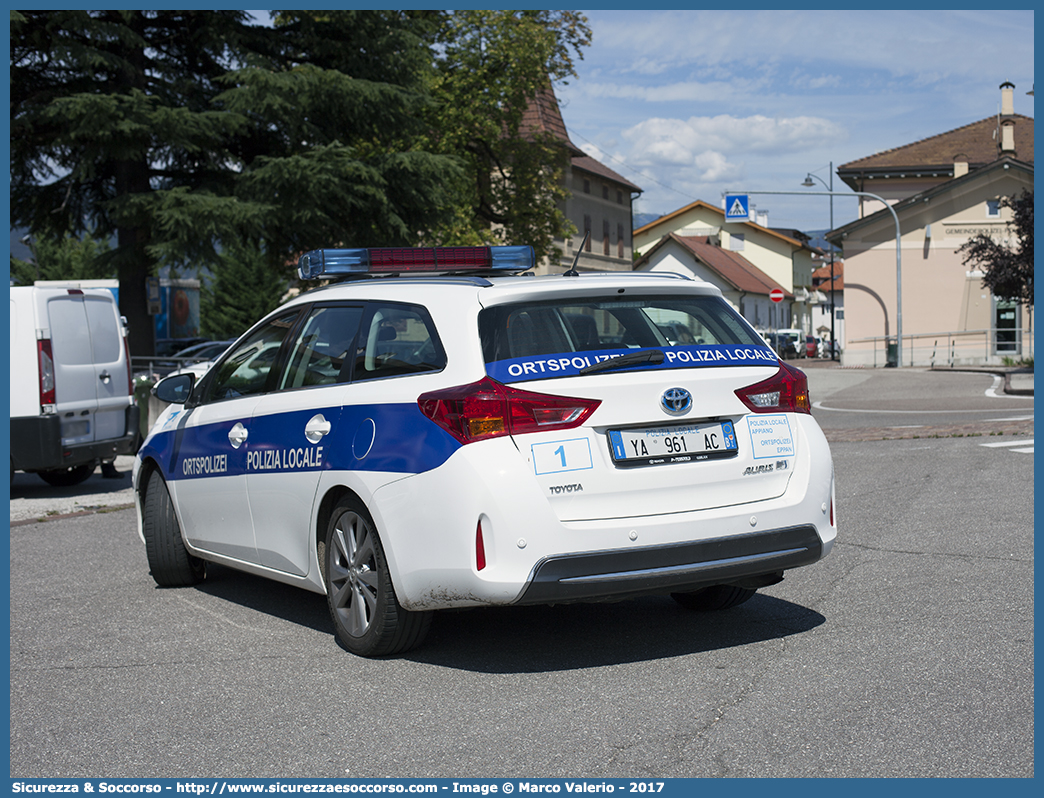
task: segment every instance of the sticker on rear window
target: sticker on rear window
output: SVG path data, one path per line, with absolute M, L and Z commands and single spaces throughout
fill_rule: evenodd
M 489 376 L 502 383 L 572 376 L 578 375 L 581 370 L 598 363 L 626 355 L 637 350 L 625 349 L 613 349 L 511 358 L 487 363 L 486 369 Z M 686 346 L 663 347 L 664 361 L 659 365 L 639 364 L 621 368 L 621 370 L 686 368 L 716 366 L 771 365 L 778 363 L 778 358 L 771 348 L 760 346 L 725 345 L 690 345 Z
M 784 414 L 757 414 L 748 416 L 746 420 L 751 440 L 753 457 L 755 460 L 764 459 L 773 459 L 786 456 L 791 456 L 795 454 L 793 437 L 788 417 Z

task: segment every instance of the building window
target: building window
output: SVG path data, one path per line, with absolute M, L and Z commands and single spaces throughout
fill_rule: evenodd
M 607 185 L 603 185 L 602 189 L 602 193 L 603 199 L 608 200 L 609 196 L 609 188 Z
M 987 200 L 986 204 L 987 206 L 987 218 L 1000 218 L 1000 200 Z
M 624 252 L 624 228 L 622 223 L 617 223 L 617 257 L 621 259 L 625 257 Z
M 586 214 L 584 216 L 584 232 L 585 236 L 584 251 L 589 252 L 591 251 L 591 246 L 590 235 L 592 231 L 592 220 L 590 215 Z
M 618 190 L 616 193 L 616 200 L 618 204 L 623 204 L 623 196 L 622 191 Z
M 745 234 L 732 234 L 730 237 L 729 249 L 732 251 L 739 252 L 744 250 L 745 238 Z
M 608 256 L 610 255 L 610 224 L 609 220 L 605 219 L 603 221 L 603 255 Z
M 590 194 L 590 181 L 587 179 L 583 179 L 583 190 L 585 194 Z

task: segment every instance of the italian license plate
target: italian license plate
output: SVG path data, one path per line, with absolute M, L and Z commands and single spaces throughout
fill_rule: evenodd
M 617 466 L 625 467 L 699 461 L 734 456 L 738 453 L 736 435 L 732 421 L 705 423 L 634 429 L 610 430 L 608 435 L 612 457 Z

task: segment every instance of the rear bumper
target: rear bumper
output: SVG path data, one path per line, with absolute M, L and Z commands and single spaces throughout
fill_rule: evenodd
M 56 415 L 11 418 L 10 423 L 12 467 L 16 470 L 32 472 L 71 467 L 99 460 L 109 460 L 120 454 L 131 454 L 135 452 L 139 435 L 139 409 L 135 404 L 126 408 L 125 433 L 122 437 L 68 446 L 62 446 L 60 418 Z
M 687 592 L 711 585 L 732 583 L 813 563 L 823 557 L 823 544 L 814 526 L 806 525 L 784 529 L 670 545 L 617 551 L 548 557 L 536 567 L 531 583 L 516 603 L 521 604 L 546 604 L 663 592 Z

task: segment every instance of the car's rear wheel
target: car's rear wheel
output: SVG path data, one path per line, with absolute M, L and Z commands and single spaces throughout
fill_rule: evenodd
M 728 585 L 716 585 L 692 592 L 671 594 L 672 598 L 684 608 L 692 610 L 709 611 L 722 610 L 737 606 L 747 601 L 755 595 L 756 589 L 746 588 Z
M 426 635 L 431 623 L 431 612 L 411 612 L 402 608 L 397 601 L 382 544 L 370 515 L 360 502 L 346 497 L 334 509 L 327 532 L 322 559 L 329 607 L 338 638 L 348 650 L 360 656 L 371 657 L 401 653 L 420 644 Z
M 158 471 L 153 471 L 148 479 L 143 510 L 143 535 L 145 539 L 147 558 L 153 578 L 160 587 L 189 586 L 200 582 L 205 578 L 206 562 L 188 553 L 182 538 L 178 521 L 165 482 Z
M 53 487 L 70 487 L 82 483 L 92 475 L 96 466 L 96 462 L 92 462 L 67 468 L 52 469 L 38 472 L 40 478 Z

